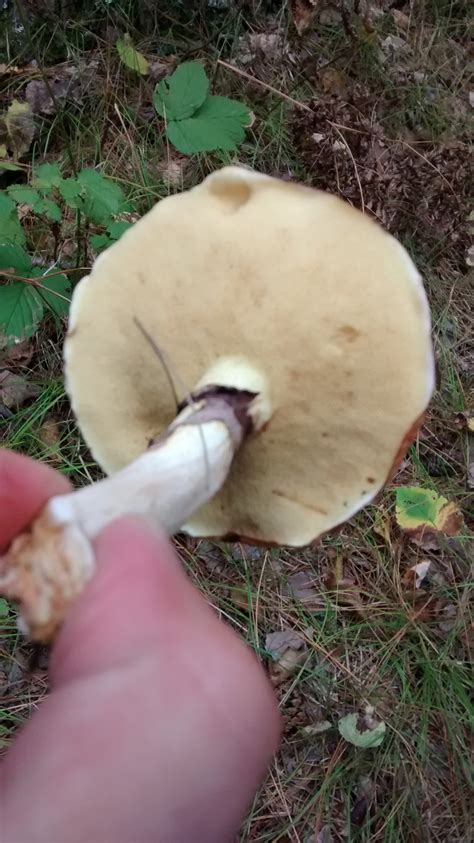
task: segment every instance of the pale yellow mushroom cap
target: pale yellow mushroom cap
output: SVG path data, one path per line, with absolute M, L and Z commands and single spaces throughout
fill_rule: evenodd
M 239 537 L 265 543 L 304 545 L 349 518 L 379 492 L 414 431 L 430 399 L 435 380 L 428 307 L 420 276 L 404 248 L 369 218 L 334 196 L 232 166 L 215 173 L 194 189 L 161 201 L 97 260 L 89 277 L 82 280 L 75 291 L 65 352 L 67 389 L 81 430 L 97 461 L 110 474 L 136 458 L 175 417 L 176 410 L 165 372 L 133 320 L 138 319 L 164 352 L 181 399 L 198 384 L 214 382 L 260 391 L 256 413 L 258 430 L 247 438 L 236 455 L 224 488 L 184 526 L 192 535 Z

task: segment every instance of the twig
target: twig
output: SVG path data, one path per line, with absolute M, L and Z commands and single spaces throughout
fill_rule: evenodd
M 273 93 L 279 97 L 291 103 L 302 110 L 303 110 L 312 114 L 313 110 L 310 107 L 277 89 L 229 63 L 221 59 L 217 59 L 217 64 L 259 85 L 263 88 Z

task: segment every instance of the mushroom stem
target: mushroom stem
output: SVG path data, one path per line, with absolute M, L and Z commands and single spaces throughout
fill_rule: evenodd
M 20 602 L 22 627 L 35 639 L 45 641 L 52 637 L 63 620 L 68 607 L 94 573 L 95 563 L 92 542 L 102 529 L 116 519 L 126 515 L 139 515 L 162 527 L 167 533 L 173 533 L 198 509 L 218 491 L 225 481 L 235 453 L 252 424 L 248 409 L 256 393 L 221 387 L 206 387 L 188 403 L 161 437 L 143 454 L 125 468 L 108 478 L 69 494 L 53 497 L 27 531 L 13 541 L 8 553 L 0 562 L 0 592 Z

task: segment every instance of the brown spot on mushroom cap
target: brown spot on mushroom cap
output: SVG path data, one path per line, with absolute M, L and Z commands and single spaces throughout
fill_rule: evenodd
M 66 342 L 67 385 L 79 425 L 96 458 L 107 472 L 116 471 L 140 454 L 144 443 L 171 422 L 175 410 L 165 376 L 149 348 L 133 333 L 132 314 L 138 318 L 164 351 L 183 398 L 220 358 L 243 358 L 267 377 L 273 410 L 269 424 L 243 442 L 222 491 L 185 525 L 190 534 L 207 536 L 244 535 L 250 540 L 303 546 L 347 519 L 380 491 L 425 408 L 433 386 L 433 361 L 428 308 L 419 277 L 405 250 L 369 218 L 332 196 L 235 168 L 225 168 L 189 192 L 163 200 L 119 241 L 100 256 L 86 284 L 75 289 L 72 320 L 81 330 Z M 369 477 L 374 479 L 366 495 L 360 495 Z M 138 281 L 140 273 L 146 280 L 146 292 Z M 283 496 L 272 494 L 273 489 L 285 490 Z

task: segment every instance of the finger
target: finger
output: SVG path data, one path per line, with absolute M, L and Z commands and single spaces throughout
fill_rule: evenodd
M 70 484 L 65 478 L 46 465 L 41 464 L 21 455 L 5 450 L 0 450 L 0 552 L 5 549 L 13 538 L 26 527 L 40 511 L 50 497 L 56 494 L 67 493 L 70 489 Z
M 221 843 L 232 838 L 275 750 L 280 726 L 274 696 L 254 656 L 230 629 L 223 625 L 191 586 L 167 540 L 135 520 L 126 519 L 107 528 L 96 545 L 99 570 L 82 597 L 76 602 L 61 632 L 53 657 L 55 685 L 52 695 L 24 731 L 6 760 L 4 792 L 7 839 L 67 841 L 101 840 L 181 843 L 185 840 Z M 25 814 L 24 803 L 35 805 L 34 818 Z

